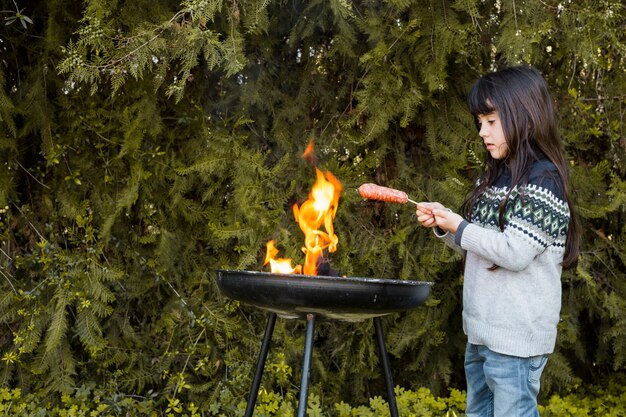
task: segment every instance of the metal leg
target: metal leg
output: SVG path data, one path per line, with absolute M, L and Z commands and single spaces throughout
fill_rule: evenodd
M 387 391 L 389 408 L 391 417 L 398 417 L 399 415 L 394 390 L 394 382 L 393 384 L 391 369 L 385 343 L 385 339 L 382 325 L 382 321 L 380 317 L 375 317 L 374 319 L 375 330 L 378 343 L 380 358 L 383 369 Z
M 249 395 L 247 406 L 244 417 L 252 417 L 258 393 L 267 355 L 277 316 L 276 313 L 270 313 L 263 340 L 251 389 Z
M 313 337 L 315 321 L 315 318 L 313 314 L 307 314 L 307 322 L 305 342 L 304 355 L 300 388 L 300 393 L 298 407 L 297 417 L 305 417 L 306 413 L 307 405 L 308 390 L 313 343 Z

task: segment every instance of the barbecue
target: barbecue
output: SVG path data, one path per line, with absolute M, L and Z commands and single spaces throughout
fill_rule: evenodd
M 302 249 L 305 255 L 304 264 L 292 266 L 292 259 L 278 258 L 278 250 L 273 240 L 268 241 L 264 265 L 270 265 L 272 272 L 217 270 L 217 283 L 223 295 L 269 312 L 268 318 L 244 417 L 252 417 L 276 319 L 305 319 L 307 322 L 297 416 L 304 417 L 306 412 L 315 319 L 354 321 L 373 319 L 382 369 L 384 376 L 391 417 L 398 417 L 393 380 L 386 348 L 381 316 L 413 309 L 423 304 L 428 296 L 432 282 L 380 278 L 346 277 L 325 275 L 329 268 L 320 268 L 328 265 L 324 255 L 335 251 L 338 241 L 332 225 L 342 188 L 340 182 L 329 172 L 325 173 L 316 168 L 316 180 L 308 199 L 301 206 L 293 205 L 294 216 L 305 236 L 305 244 Z M 404 200 L 402 196 L 396 195 L 396 199 Z M 380 193 L 381 189 L 374 189 L 374 193 Z M 368 192 L 373 192 L 370 186 Z

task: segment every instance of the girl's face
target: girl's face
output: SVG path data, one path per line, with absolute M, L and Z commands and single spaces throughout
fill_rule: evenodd
M 501 122 L 497 112 L 495 111 L 488 114 L 480 114 L 477 116 L 479 127 L 480 125 L 479 136 L 482 138 L 487 150 L 494 159 L 498 160 L 506 157 L 508 151 L 508 147 Z

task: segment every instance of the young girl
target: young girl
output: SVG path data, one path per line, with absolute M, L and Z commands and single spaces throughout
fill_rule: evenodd
M 415 214 L 424 227 L 434 227 L 435 234 L 451 247 L 465 254 L 463 294 L 463 327 L 468 339 L 465 355 L 465 368 L 467 383 L 467 417 L 517 417 L 538 416 L 537 403 L 541 375 L 549 354 L 554 350 L 561 303 L 561 271 L 575 263 L 578 255 L 579 231 L 568 190 L 568 170 L 556 126 L 555 113 L 547 84 L 536 68 L 519 66 L 505 69 L 485 75 L 476 81 L 468 95 L 468 106 L 487 151 L 486 169 L 462 207 L 462 216 L 435 202 L 421 202 Z

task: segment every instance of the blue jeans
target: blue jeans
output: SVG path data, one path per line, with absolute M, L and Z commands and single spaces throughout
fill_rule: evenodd
M 465 370 L 467 382 L 467 400 L 466 413 L 467 417 L 538 417 L 537 398 L 540 386 L 540 377 L 549 355 L 543 355 L 526 358 L 505 355 L 491 351 L 488 347 L 467 343 L 465 358 Z

